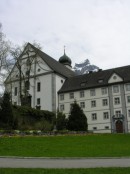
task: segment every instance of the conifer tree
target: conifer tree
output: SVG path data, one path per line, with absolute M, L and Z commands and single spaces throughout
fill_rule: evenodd
M 75 131 L 87 131 L 87 119 L 83 111 L 79 105 L 78 105 L 76 101 L 72 104 L 72 106 L 69 117 L 68 118 L 68 130 Z
M 13 114 L 12 107 L 10 101 L 10 94 L 6 92 L 5 91 L 3 98 L 3 100 L 1 104 L 1 110 L 0 121 L 6 130 L 7 129 L 12 129 L 13 125 Z

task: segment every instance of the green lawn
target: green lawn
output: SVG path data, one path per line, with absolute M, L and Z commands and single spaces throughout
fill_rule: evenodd
M 38 137 L 34 136 L 30 137 L 0 137 L 0 156 L 16 156 L 37 157 L 113 157 L 130 156 L 130 134 L 102 134 L 104 135 L 99 134 L 92 135 L 80 136 L 81 135 L 73 136 L 58 136 Z
M 130 174 L 130 168 L 102 168 L 86 169 L 13 169 L 7 168 L 9 169 L 2 169 L 1 167 L 0 172 L 0 174 Z

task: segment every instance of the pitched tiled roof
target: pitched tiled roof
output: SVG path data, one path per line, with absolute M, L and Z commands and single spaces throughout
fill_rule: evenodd
M 104 70 L 87 74 L 68 78 L 65 82 L 61 89 L 60 88 L 59 93 L 74 91 L 79 90 L 92 88 L 104 86 L 108 85 L 108 81 L 112 74 L 115 73 L 120 76 L 123 80 L 123 82 L 130 82 L 130 65 L 128 66 L 120 67 L 112 69 Z
M 31 46 L 36 52 L 47 64 L 53 71 L 63 76 L 69 78 L 67 77 L 71 77 L 75 76 L 75 73 L 71 70 L 60 63 L 51 57 L 40 50 L 32 45 L 32 44 L 29 43 Z

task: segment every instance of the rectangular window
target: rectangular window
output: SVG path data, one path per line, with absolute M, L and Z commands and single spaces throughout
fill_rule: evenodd
M 130 91 L 130 84 L 126 84 L 126 91 Z
M 84 96 L 84 91 L 80 91 L 80 98 L 83 98 Z
M 99 79 L 98 82 L 99 83 L 103 83 L 103 79 Z
M 17 102 L 14 102 L 14 105 L 17 105 Z
M 115 105 L 121 104 L 120 103 L 120 99 L 121 98 L 118 97 L 114 98 L 114 101 Z
M 82 82 L 80 85 L 81 87 L 85 87 L 86 86 L 86 82 Z
M 72 109 L 73 105 L 71 102 L 70 107 L 70 111 Z
M 128 110 L 128 115 L 130 118 L 130 110 Z
M 108 100 L 107 99 L 103 99 L 102 102 L 103 106 L 107 106 L 108 104 Z
M 91 89 L 90 92 L 90 96 L 95 96 L 96 94 L 95 89 Z
M 17 96 L 18 90 L 18 88 L 16 86 L 14 89 L 14 96 Z
M 31 82 L 27 81 L 25 83 L 25 89 L 28 90 L 30 89 L 30 83 Z
M 37 98 L 37 105 L 40 105 L 40 98 Z
M 30 71 L 26 71 L 26 75 L 29 76 L 30 75 Z
M 41 83 L 39 81 L 37 84 L 37 92 L 40 92 L 41 90 Z
M 93 130 L 97 130 L 97 127 L 93 127 Z
M 121 111 L 115 111 L 115 113 L 116 117 L 120 117 L 121 113 Z
M 130 103 L 130 96 L 127 96 L 127 102 Z
M 104 112 L 103 115 L 103 119 L 109 119 L 109 113 L 108 112 Z
M 97 114 L 96 113 L 92 113 L 92 120 L 97 120 Z
M 85 102 L 80 102 L 80 106 L 82 109 L 85 108 Z
M 73 99 L 74 97 L 74 93 L 70 93 L 70 99 Z
M 105 88 L 101 88 L 101 91 L 102 95 L 108 94 L 107 93 L 107 88 L 103 87 Z
M 119 93 L 119 87 L 120 86 L 117 85 L 113 86 L 113 93 Z
M 64 94 L 60 94 L 60 100 L 64 100 Z
M 96 101 L 94 100 L 92 101 L 91 102 L 91 107 L 96 107 Z
M 109 126 L 105 126 L 105 129 L 109 129 Z
M 60 105 L 60 110 L 61 112 L 64 111 L 64 105 L 62 105 L 64 104 Z

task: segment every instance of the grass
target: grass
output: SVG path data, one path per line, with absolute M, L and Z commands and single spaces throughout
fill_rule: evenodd
M 29 137 L 0 137 L 0 156 L 16 156 L 37 157 L 119 157 L 126 156 L 124 157 L 130 156 L 130 134 L 97 134 L 99 135 L 73 136 L 65 136 L 39 137 L 35 136 Z
M 130 168 L 101 168 L 85 169 L 22 169 L 24 168 L 20 169 L 14 169 L 10 168 L 4 169 L 6 168 L 1 168 L 0 170 L 0 174 L 37 174 L 35 173 L 40 174 L 105 174 L 103 173 L 108 174 L 130 174 Z

